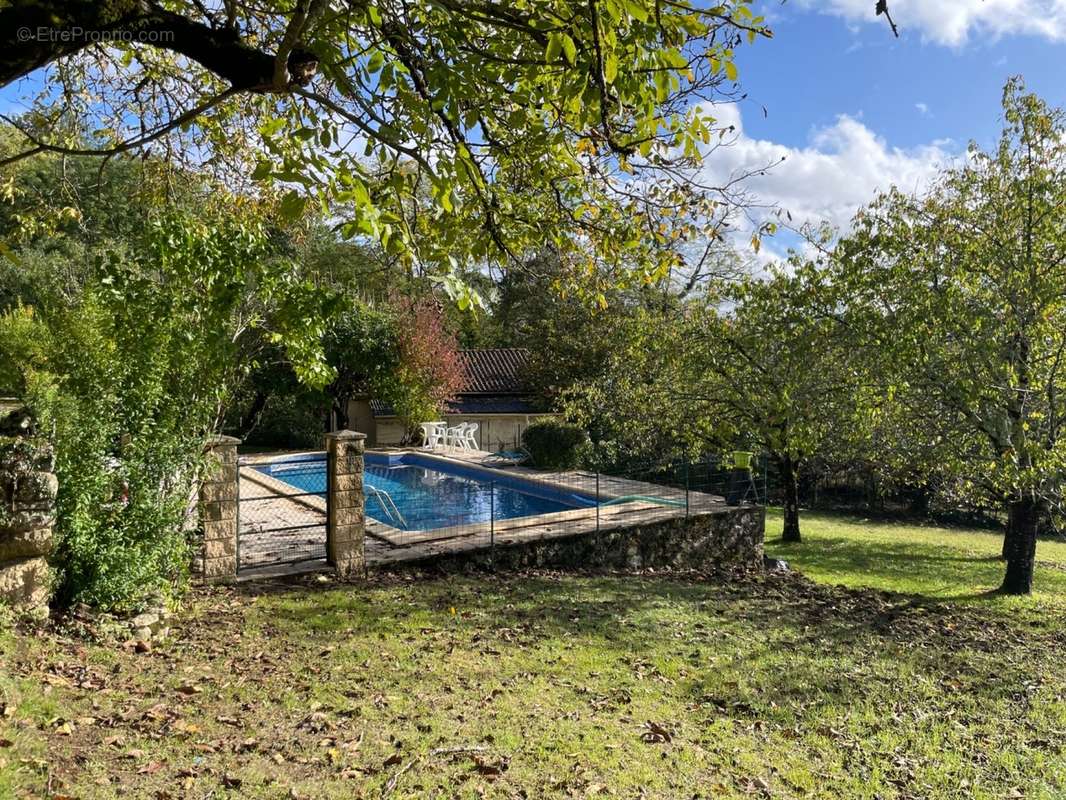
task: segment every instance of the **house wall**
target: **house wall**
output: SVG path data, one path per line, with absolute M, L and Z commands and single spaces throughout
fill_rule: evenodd
M 367 438 L 366 442 L 368 446 L 376 445 L 376 427 L 369 400 L 362 399 L 360 400 L 350 400 L 348 404 L 348 429 L 366 434 Z

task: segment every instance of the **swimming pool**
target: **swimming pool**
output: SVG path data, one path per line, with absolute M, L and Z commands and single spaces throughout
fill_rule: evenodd
M 516 475 L 419 455 L 415 453 L 389 454 L 368 453 L 365 457 L 364 484 L 367 517 L 402 530 L 425 530 L 546 514 L 596 506 L 595 498 L 549 484 L 528 480 Z M 326 495 L 326 463 L 321 458 L 295 457 L 256 466 L 257 470 L 304 492 Z

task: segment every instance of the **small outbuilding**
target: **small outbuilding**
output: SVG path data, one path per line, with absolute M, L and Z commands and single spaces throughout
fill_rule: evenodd
M 449 424 L 478 423 L 475 437 L 480 450 L 493 451 L 513 448 L 520 443 L 522 432 L 535 419 L 553 414 L 539 410 L 533 400 L 527 376 L 529 352 L 523 348 L 463 349 L 459 352 L 464 378 L 462 386 L 442 417 Z M 367 434 L 369 446 L 399 445 L 404 433 L 403 426 L 389 405 L 365 394 L 350 400 L 348 410 L 350 428 Z

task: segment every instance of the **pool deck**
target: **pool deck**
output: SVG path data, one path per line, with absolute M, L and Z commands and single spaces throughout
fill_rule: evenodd
M 535 482 L 549 489 L 601 497 L 601 501 L 633 496 L 655 498 L 663 503 L 638 500 L 526 517 L 446 527 L 428 531 L 404 531 L 366 517 L 365 557 L 368 568 L 386 568 L 404 563 L 426 561 L 460 553 L 634 526 L 692 514 L 719 513 L 729 508 L 721 496 L 692 491 L 686 493 L 683 489 L 582 471 L 545 472 L 523 467 L 490 467 L 484 463 L 492 454 L 482 451 L 447 449 L 426 450 L 393 448 L 371 451 L 392 454 L 411 453 L 443 459 L 488 471 L 486 476 L 514 477 Z M 296 564 L 241 568 L 240 580 L 325 569 L 326 502 L 323 498 L 311 495 L 297 496 L 290 485 L 257 471 L 254 466 L 276 459 L 278 454 L 242 458 L 240 470 L 240 542 L 242 563 L 276 560 L 278 553 L 305 553 L 308 558 Z M 302 527 L 291 530 L 269 531 L 287 524 Z

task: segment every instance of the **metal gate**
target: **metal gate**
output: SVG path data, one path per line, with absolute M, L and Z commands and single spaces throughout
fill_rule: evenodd
M 238 477 L 238 513 L 237 572 L 248 569 L 323 560 L 327 558 L 327 524 L 329 505 L 327 486 L 329 471 L 325 452 L 277 459 L 247 456 L 239 460 Z

